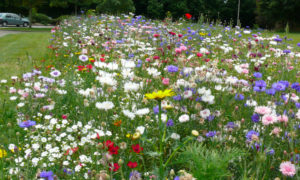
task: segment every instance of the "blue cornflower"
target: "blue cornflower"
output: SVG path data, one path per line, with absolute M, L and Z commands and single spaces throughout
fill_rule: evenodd
M 269 149 L 271 150 L 266 151 L 266 154 L 270 155 L 274 155 L 275 154 L 275 150 L 273 149 Z
M 214 120 L 215 116 L 213 115 L 209 115 L 207 119 L 209 121 L 210 121 Z
M 54 179 L 53 176 L 53 172 L 51 171 L 42 171 L 39 176 L 42 178 L 44 178 L 46 180 L 53 180 Z
M 168 120 L 166 125 L 168 126 L 166 127 L 171 127 L 175 124 L 174 123 L 172 119 L 170 119 Z
M 296 108 L 300 109 L 300 103 L 295 102 L 297 103 L 295 103 Z
M 159 106 L 158 105 L 154 107 L 153 108 L 154 114 L 158 114 L 159 112 Z
M 285 54 L 291 53 L 291 50 L 287 49 L 288 50 L 283 50 L 283 53 L 287 53 Z
M 282 42 L 282 39 L 280 38 L 275 38 L 274 41 L 281 42 Z
M 262 73 L 258 72 L 254 72 L 253 75 L 255 78 L 262 78 Z
M 142 60 L 139 59 L 137 64 L 136 67 L 141 67 L 142 65 Z
M 232 129 L 236 127 L 237 126 L 233 123 L 235 122 L 228 122 L 226 126 L 227 128 L 231 128 Z
M 272 88 L 271 89 L 267 89 L 265 92 L 267 93 L 265 94 L 272 95 L 274 96 L 276 92 L 276 90 Z
M 180 101 L 182 99 L 181 95 L 176 95 L 178 96 L 173 96 L 173 100 Z
M 241 94 L 236 94 L 235 96 L 235 100 L 244 100 L 244 96 Z
M 216 131 L 210 131 L 206 133 L 206 137 L 214 137 L 216 135 Z
M 254 114 L 251 116 L 251 120 L 255 123 L 259 122 L 260 118 L 259 114 Z
M 259 135 L 259 133 L 253 130 L 252 130 L 248 131 L 248 133 L 246 135 L 247 140 L 252 141 L 252 136 L 254 135 L 258 137 Z
M 26 128 L 36 125 L 36 122 L 35 121 L 27 120 L 28 121 L 24 121 L 19 124 L 20 127 L 22 128 Z
M 134 56 L 134 54 L 129 54 L 128 56 L 129 58 L 133 58 Z
M 297 43 L 297 46 L 300 47 L 300 43 Z
M 130 173 L 129 180 L 136 180 L 141 179 L 141 174 L 137 171 L 133 171 Z
M 266 82 L 263 80 L 257 80 L 259 81 L 255 81 L 255 84 L 253 88 L 254 91 L 261 92 L 265 91 L 266 87 Z
M 168 73 L 169 72 L 178 72 L 178 67 L 173 65 L 171 65 L 167 66 Z

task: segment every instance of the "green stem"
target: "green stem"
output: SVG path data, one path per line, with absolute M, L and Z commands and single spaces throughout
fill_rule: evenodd
M 163 156 L 162 147 L 163 149 L 162 133 L 161 129 L 162 127 L 162 122 L 161 115 L 162 111 L 161 104 L 161 100 L 158 101 L 159 105 L 158 103 L 159 109 L 158 117 L 159 121 L 159 136 L 160 142 L 159 149 L 160 159 L 160 163 L 159 174 L 160 178 L 163 178 L 164 169 L 163 162 Z
M 176 148 L 172 153 L 166 162 L 163 166 L 166 167 L 167 166 L 169 162 L 178 150 L 180 149 L 187 143 L 194 138 L 189 137 L 184 143 Z

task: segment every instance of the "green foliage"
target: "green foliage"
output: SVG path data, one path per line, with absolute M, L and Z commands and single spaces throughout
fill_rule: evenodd
M 257 16 L 256 21 L 260 26 L 268 28 L 274 28 L 283 30 L 286 24 L 287 24 L 288 22 L 291 27 L 299 26 L 299 23 L 300 15 L 298 11 L 300 7 L 300 1 L 298 0 L 258 0 L 260 1 L 256 1 L 257 10 L 256 8 Z
M 96 10 L 100 13 L 104 13 L 117 14 L 123 13 L 134 12 L 135 10 L 134 4 L 132 0 L 99 0 L 98 3 Z
M 189 144 L 182 152 L 179 156 L 176 164 L 178 163 L 180 164 L 191 172 L 195 178 L 200 179 L 219 179 L 233 176 L 229 169 L 230 163 L 236 160 L 243 155 L 243 151 L 237 148 L 225 149 L 210 148 L 202 144 L 195 143 L 193 144 Z
M 34 9 L 32 13 L 32 23 L 40 23 L 45 25 L 50 24 L 52 23 L 52 19 L 45 14 L 39 13 Z
M 149 0 L 148 3 L 147 9 L 147 13 L 148 17 L 153 18 L 162 18 L 163 14 L 163 3 L 162 5 L 159 1 L 158 3 L 158 0 Z

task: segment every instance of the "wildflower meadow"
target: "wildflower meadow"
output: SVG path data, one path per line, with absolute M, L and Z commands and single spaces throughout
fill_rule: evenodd
M 58 179 L 135 180 L 150 179 L 154 180 L 247 179 L 300 179 L 299 171 L 300 151 L 300 103 L 299 99 L 300 85 L 300 45 L 287 37 L 273 36 L 248 28 L 225 26 L 220 23 L 191 22 L 189 14 L 175 23 L 167 19 L 163 21 L 153 20 L 131 14 L 116 16 L 107 15 L 74 17 L 63 20 L 59 25 L 52 29 L 48 47 L 49 52 L 41 64 L 32 67 L 32 71 L 0 81 L 0 111 L 0 179 Z

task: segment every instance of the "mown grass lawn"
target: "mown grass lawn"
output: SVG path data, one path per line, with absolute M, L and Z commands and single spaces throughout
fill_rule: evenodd
M 14 75 L 20 75 L 25 72 L 30 71 L 34 65 L 38 65 L 47 53 L 48 49 L 47 48 L 51 34 L 44 32 L 31 32 L 29 33 L 11 34 L 4 36 L 0 38 L 0 55 L 1 53 L 0 60 L 0 79 L 5 79 L 9 78 Z
M 21 27 L 3 27 L 5 28 L 1 28 L 0 30 L 11 31 L 15 31 L 30 32 L 50 32 L 51 30 L 51 28 L 31 28 L 23 27 L 25 28 Z

